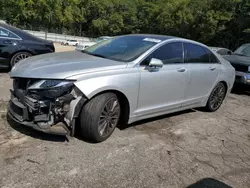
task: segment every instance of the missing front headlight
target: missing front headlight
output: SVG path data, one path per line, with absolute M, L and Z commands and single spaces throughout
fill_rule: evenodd
M 32 95 L 38 95 L 39 97 L 46 98 L 54 99 L 63 95 L 70 93 L 72 90 L 74 85 L 72 81 L 58 80 L 42 80 L 35 83 L 28 87 L 28 92 Z
M 47 89 L 61 87 L 67 87 L 69 85 L 73 85 L 73 81 L 63 80 L 41 80 L 39 81 L 38 81 L 34 83 L 28 87 L 28 90 L 37 89 Z

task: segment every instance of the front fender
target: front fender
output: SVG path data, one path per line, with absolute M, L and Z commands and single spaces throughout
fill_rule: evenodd
M 137 103 L 139 87 L 139 72 L 137 71 L 126 73 L 127 72 L 123 69 L 124 72 L 121 72 L 121 74 L 115 74 L 117 75 L 112 74 L 103 76 L 100 76 L 92 78 L 82 79 L 74 83 L 77 88 L 80 89 L 83 94 L 89 99 L 91 99 L 91 98 L 99 93 L 112 90 L 118 91 L 124 94 L 127 98 L 129 102 L 130 110 L 130 114 L 134 112 L 135 111 L 137 107 Z

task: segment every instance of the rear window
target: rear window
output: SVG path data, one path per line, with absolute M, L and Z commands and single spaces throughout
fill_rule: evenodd
M 184 43 L 185 53 L 185 62 L 188 63 L 210 63 L 210 57 L 206 50 L 206 49 L 201 46 L 194 44 L 188 43 Z
M 8 30 L 4 29 L 5 28 L 0 27 L 0 37 L 9 38 L 19 39 L 19 37 L 13 33 Z

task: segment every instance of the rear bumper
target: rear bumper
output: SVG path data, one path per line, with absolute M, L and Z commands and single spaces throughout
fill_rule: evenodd
M 238 83 L 243 84 L 250 85 L 250 73 L 248 73 L 236 71 L 235 73 L 236 75 L 235 82 Z

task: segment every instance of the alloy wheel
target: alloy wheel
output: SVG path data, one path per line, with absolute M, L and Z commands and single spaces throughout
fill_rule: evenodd
M 120 113 L 120 107 L 119 102 L 117 98 L 111 98 L 105 105 L 103 109 L 99 118 L 98 124 L 98 128 L 99 134 L 103 137 L 107 136 L 111 132 L 113 131 L 117 124 L 119 119 Z
M 224 99 L 225 95 L 225 92 L 226 90 L 223 84 L 219 84 L 219 86 L 218 84 L 212 93 L 210 100 L 210 105 L 212 109 L 218 109 L 222 103 Z
M 13 62 L 14 62 L 14 64 L 18 63 L 19 61 L 27 58 L 31 56 L 30 55 L 26 53 L 22 53 L 18 54 L 15 58 Z

